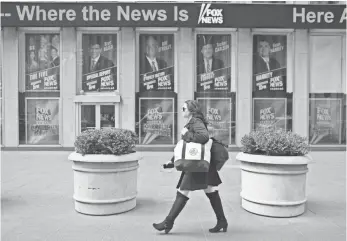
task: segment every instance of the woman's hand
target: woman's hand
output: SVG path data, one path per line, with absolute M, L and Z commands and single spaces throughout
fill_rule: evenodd
M 163 168 L 165 169 L 174 168 L 174 165 L 171 161 L 171 160 L 165 164 L 163 164 Z
M 183 128 L 181 132 L 181 135 L 184 135 L 187 131 L 188 133 L 188 129 L 187 128 Z

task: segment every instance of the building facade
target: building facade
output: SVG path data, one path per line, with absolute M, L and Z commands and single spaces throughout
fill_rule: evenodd
M 18 148 L 73 147 L 76 136 L 82 131 L 93 128 L 124 128 L 136 131 L 139 136 L 139 149 L 164 150 L 173 148 L 184 125 L 181 115 L 184 100 L 197 99 L 210 123 L 210 133 L 232 148 L 240 146 L 241 138 L 253 129 L 268 128 L 291 130 L 307 138 L 312 146 L 325 150 L 346 148 L 346 6 L 341 4 L 287 4 L 187 3 L 113 3 L 1 3 L 2 30 L 1 35 L 1 77 L 2 145 L 4 149 Z

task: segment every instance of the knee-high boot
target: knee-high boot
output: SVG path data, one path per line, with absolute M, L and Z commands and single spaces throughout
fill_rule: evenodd
M 176 198 L 170 211 L 168 215 L 163 222 L 155 224 L 154 222 L 153 227 L 159 231 L 161 231 L 165 230 L 165 233 L 168 233 L 173 227 L 174 222 L 177 217 L 179 214 L 183 209 L 189 199 L 188 197 L 177 191 Z
M 212 233 L 215 233 L 220 231 L 222 228 L 224 233 L 225 232 L 227 231 L 228 224 L 224 214 L 223 208 L 219 194 L 219 193 L 220 192 L 216 191 L 211 193 L 206 193 L 206 194 L 210 201 L 212 207 L 215 213 L 217 220 L 217 225 L 213 228 L 208 230 Z

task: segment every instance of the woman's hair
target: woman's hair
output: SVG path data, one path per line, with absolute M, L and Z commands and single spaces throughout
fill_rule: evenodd
M 208 124 L 209 126 L 209 123 L 205 118 L 204 114 L 202 112 L 199 104 L 198 101 L 194 100 L 187 100 L 185 102 L 189 111 L 192 115 L 192 117 L 198 118 L 198 119 L 202 120 L 206 127 L 206 129 Z

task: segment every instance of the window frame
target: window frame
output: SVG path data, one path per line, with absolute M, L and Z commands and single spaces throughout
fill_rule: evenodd
M 27 133 L 28 135 L 27 126 L 28 119 L 27 110 L 27 104 L 28 100 L 58 100 L 59 106 L 59 140 L 58 144 L 48 145 L 43 145 L 25 144 L 21 144 L 24 146 L 39 146 L 37 147 L 46 146 L 56 146 L 61 144 L 61 139 L 62 139 L 60 135 L 62 127 L 61 127 L 60 123 L 62 122 L 60 118 L 61 118 L 62 115 L 60 114 L 61 110 L 61 102 L 60 97 L 26 97 L 25 100 L 25 127 L 26 131 L 25 136 L 25 142 L 28 142 L 28 138 Z
M 312 46 L 311 42 L 312 40 L 311 36 L 341 36 L 342 40 L 342 44 L 341 49 L 342 49 L 341 62 L 341 80 L 342 92 L 337 92 L 340 93 L 347 94 L 346 89 L 346 67 L 345 69 L 346 63 L 346 32 L 345 30 L 335 29 L 310 29 L 308 32 L 309 43 L 308 46 L 308 56 L 309 54 L 308 61 L 309 61 L 308 66 L 308 85 L 309 87 L 308 92 L 308 110 L 310 107 L 310 100 L 313 99 L 320 99 L 316 97 L 312 98 L 309 97 L 311 93 L 311 55 L 312 51 L 311 46 Z M 347 145 L 342 143 L 343 144 L 319 144 L 311 145 L 312 147 L 317 148 L 328 148 L 341 147 Z M 308 117 L 307 130 L 307 137 L 309 137 L 310 131 L 310 121 Z M 342 114 L 343 106 L 341 105 L 340 115 L 343 116 Z M 342 127 L 340 131 L 342 135 Z M 343 101 L 340 102 L 343 104 Z
M 201 28 L 197 28 L 195 29 L 194 30 L 194 40 L 193 44 L 194 46 L 193 53 L 194 57 L 193 60 L 194 72 L 193 70 L 194 78 L 194 92 L 198 91 L 197 90 L 197 75 L 196 71 L 197 61 L 196 57 L 197 55 L 197 45 L 196 47 L 197 39 L 197 35 L 202 35 L 200 34 L 209 35 L 226 35 L 230 36 L 231 42 L 230 54 L 231 60 L 230 58 L 231 64 L 231 81 L 230 92 L 235 92 L 235 94 L 237 89 L 238 63 L 238 42 L 237 40 L 238 36 L 237 32 L 235 28 L 229 29 L 217 29 L 207 28 L 205 29 Z
M 344 41 L 344 36 L 343 34 L 328 32 L 327 31 L 324 35 L 324 32 L 316 31 L 318 32 L 311 32 L 311 34 L 309 36 L 309 46 L 308 50 L 309 58 L 308 72 L 309 90 L 309 95 L 311 92 L 311 66 L 312 60 L 311 62 L 312 56 L 312 52 L 313 54 L 312 47 L 313 47 L 312 43 L 313 39 L 312 37 L 329 37 L 327 36 L 335 37 L 333 36 L 337 37 L 337 36 L 341 37 L 341 48 L 342 52 L 341 57 L 341 78 L 340 82 L 343 92 L 344 88 L 342 88 L 346 85 L 346 81 L 344 77 L 345 68 L 344 67 L 344 59 L 343 57 L 345 52 L 345 48 L 344 46 L 346 45 Z M 336 92 L 339 93 L 343 93 L 341 92 Z
M 27 34 L 59 34 L 60 43 L 60 47 L 59 56 L 62 57 L 62 47 L 63 45 L 62 28 L 58 27 L 47 27 L 43 28 L 39 27 L 19 27 L 18 30 L 18 46 L 19 50 L 18 57 L 18 82 L 17 99 L 21 90 L 23 93 L 27 93 L 25 89 L 25 53 L 25 42 Z M 63 111 L 62 106 L 63 104 L 61 92 L 64 84 L 62 80 L 64 69 L 63 59 L 60 59 L 60 68 L 59 72 L 60 76 L 59 81 L 60 86 L 59 90 L 45 91 L 28 91 L 28 93 L 47 93 L 59 93 L 59 97 L 25 97 L 24 101 L 25 103 L 25 128 L 27 128 L 27 99 L 59 99 L 59 140 L 58 144 L 48 145 L 20 144 L 19 134 L 19 120 L 17 128 L 18 128 L 18 141 L 17 143 L 18 147 L 33 147 L 37 148 L 44 147 L 62 147 L 63 137 Z M 27 140 L 27 131 L 26 129 L 25 138 L 25 143 Z M 19 119 L 19 111 L 17 114 L 18 121 Z
M 252 54 L 251 60 L 252 72 L 253 70 L 253 44 L 254 35 L 280 35 L 287 36 L 287 56 L 286 60 L 287 66 L 286 65 L 287 71 L 286 69 L 287 76 L 286 80 L 287 88 L 286 93 L 294 93 L 295 81 L 295 76 L 294 78 L 295 70 L 295 52 L 294 54 L 295 46 L 295 29 L 269 29 L 251 28 L 251 47 L 252 45 L 251 56 Z M 250 108 L 252 112 L 250 116 L 251 119 L 250 124 L 250 130 L 253 130 L 254 122 L 254 102 L 253 100 L 259 97 L 253 97 L 253 90 L 251 87 L 250 91 L 251 101 L 251 108 Z M 294 128 L 293 124 L 293 120 L 295 117 L 294 107 L 295 105 L 295 98 L 292 98 L 292 117 L 291 115 L 292 123 L 291 130 L 295 129 Z M 251 82 L 251 86 L 253 86 L 253 71 L 251 77 L 249 81 Z M 288 110 L 288 100 L 286 97 L 286 115 Z M 286 126 L 286 130 L 288 127 L 287 123 L 288 119 L 288 116 L 286 116 Z
M 136 28 L 135 35 L 135 92 L 140 92 L 140 62 L 139 64 L 140 58 L 140 45 L 139 38 L 141 34 L 151 34 L 156 35 L 161 34 L 165 35 L 166 34 L 173 34 L 174 46 L 174 54 L 173 52 L 174 60 L 174 77 L 175 75 L 174 83 L 174 87 L 173 92 L 177 93 L 178 89 L 178 50 L 179 46 L 177 45 L 178 39 L 178 28 L 170 28 L 172 27 L 164 28 L 154 28 L 138 27 L 140 28 Z
M 103 105 L 114 106 L 115 120 L 115 124 L 114 128 L 120 128 L 119 117 L 119 103 L 109 102 L 110 101 L 106 102 L 82 102 L 76 103 L 78 108 L 76 122 L 75 124 L 77 128 L 76 129 L 76 135 L 74 136 L 77 136 L 82 133 L 81 132 L 82 128 L 81 123 L 81 117 L 82 117 L 81 113 L 81 109 L 83 105 L 94 105 L 95 107 L 95 129 L 101 129 L 100 125 L 101 117 L 101 112 L 100 114 L 101 109 L 101 105 Z M 118 115 L 118 119 L 117 117 Z
M 116 94 L 119 95 L 120 91 L 120 81 L 121 83 L 120 74 L 120 69 L 122 68 L 120 60 L 120 52 L 122 47 L 121 42 L 121 32 L 119 27 L 77 27 L 76 30 L 76 87 L 76 95 L 96 96 L 100 95 L 103 96 L 107 96 Z M 117 36 L 117 83 L 116 90 L 112 91 L 92 92 L 85 92 L 81 95 L 82 85 L 82 68 L 79 67 L 79 63 L 83 60 L 82 37 L 85 34 L 116 34 Z
M 193 62 L 193 74 L 194 86 L 193 90 L 195 94 L 197 91 L 197 67 L 196 69 L 197 63 L 197 35 L 225 35 L 230 36 L 231 45 L 229 51 L 230 51 L 231 75 L 230 92 L 227 94 L 237 93 L 238 85 L 238 42 L 238 33 L 237 28 L 194 28 L 193 31 Z M 235 143 L 230 144 L 232 137 L 232 131 L 230 130 L 229 136 L 229 140 L 228 147 L 237 147 L 237 140 L 236 142 L 237 135 L 236 130 L 237 132 L 238 109 L 236 101 L 237 101 L 237 98 L 233 98 L 232 97 L 230 105 L 234 106 L 235 112 L 232 116 L 236 119 L 234 120 L 235 124 Z M 208 97 L 211 99 L 217 99 L 216 97 Z M 202 97 L 198 97 L 195 99 L 203 99 Z M 233 99 L 234 99 L 235 103 L 232 103 Z M 224 99 L 222 97 L 218 99 Z M 230 123 L 231 127 L 233 125 Z

